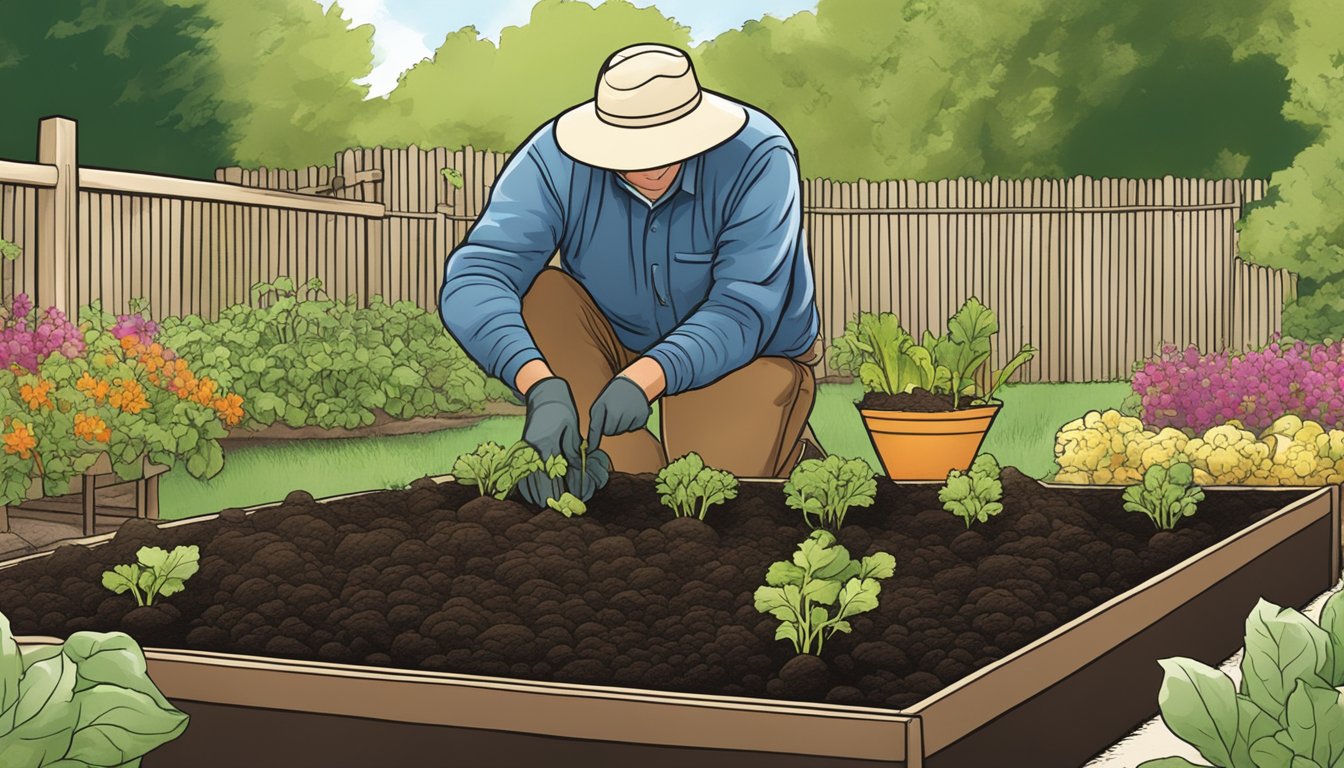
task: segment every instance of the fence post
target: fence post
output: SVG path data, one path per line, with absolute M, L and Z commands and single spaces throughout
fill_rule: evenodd
M 35 302 L 38 307 L 55 306 L 72 317 L 77 310 L 72 296 L 77 296 L 74 265 L 78 255 L 77 232 L 78 177 L 76 120 L 55 116 L 40 120 L 37 162 L 55 166 L 57 171 L 56 187 L 40 189 L 37 194 L 37 217 Z

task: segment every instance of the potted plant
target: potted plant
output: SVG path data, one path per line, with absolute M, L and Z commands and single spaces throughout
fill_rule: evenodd
M 967 471 L 1002 404 L 993 395 L 1014 372 L 1033 357 L 1037 349 L 1026 343 L 1002 369 L 985 372 L 998 324 L 993 312 L 972 297 L 950 318 L 946 333 L 938 337 L 927 331 L 920 341 L 903 329 L 893 313 L 860 313 L 831 347 L 832 365 L 857 375 L 867 392 L 857 405 L 877 455 L 889 477 L 894 480 L 944 481 L 951 470 Z

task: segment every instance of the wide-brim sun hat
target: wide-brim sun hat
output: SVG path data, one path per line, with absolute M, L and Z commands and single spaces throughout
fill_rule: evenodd
M 658 44 L 640 44 L 619 50 L 605 61 L 598 75 L 594 99 L 567 110 L 556 119 L 555 136 L 561 150 L 580 163 L 618 171 L 644 170 L 674 164 L 712 149 L 736 135 L 747 122 L 747 113 L 742 104 L 700 87 L 688 54 L 676 48 Z

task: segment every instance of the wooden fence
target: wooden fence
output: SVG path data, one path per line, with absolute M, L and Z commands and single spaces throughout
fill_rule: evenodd
M 942 330 L 947 316 L 969 296 L 977 296 L 999 314 L 1002 328 L 996 356 L 1000 361 L 1026 341 L 1042 350 L 1020 378 L 1029 382 L 1126 379 L 1133 364 L 1166 343 L 1235 350 L 1262 344 L 1279 330 L 1283 303 L 1296 289 L 1293 275 L 1244 263 L 1237 258 L 1235 225 L 1245 204 L 1265 194 L 1260 180 L 1078 179 L 838 183 L 819 179 L 804 183 L 804 225 L 816 277 L 823 338 L 832 339 L 859 310 L 895 311 L 911 331 Z M 74 308 L 95 298 L 120 311 L 135 297 L 147 298 L 156 316 L 192 313 L 213 316 L 224 306 L 247 301 L 250 284 L 282 275 L 322 278 L 333 295 L 382 296 L 435 309 L 444 261 L 482 209 L 508 155 L 467 149 L 351 149 L 337 154 L 330 165 L 294 170 L 222 168 L 212 182 L 77 167 L 74 122 L 54 117 L 42 122 L 38 163 L 0 162 L 0 235 L 24 248 L 19 262 L 0 262 L 0 296 L 23 290 L 37 295 L 39 303 Z

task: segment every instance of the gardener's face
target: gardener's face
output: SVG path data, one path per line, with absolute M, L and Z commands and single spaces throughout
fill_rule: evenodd
M 621 172 L 623 178 L 651 200 L 656 200 L 662 196 L 676 179 L 682 163 L 676 163 L 671 165 L 646 170 Z

